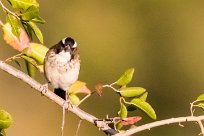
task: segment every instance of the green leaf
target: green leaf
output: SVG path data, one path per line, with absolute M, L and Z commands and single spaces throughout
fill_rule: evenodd
M 196 101 L 204 101 L 204 94 L 201 94 L 197 99 Z
M 127 111 L 133 111 L 137 110 L 137 107 L 134 105 L 132 104 L 127 106 Z
M 13 6 L 13 8 L 26 10 L 30 7 L 32 6 L 37 7 L 39 7 L 39 5 L 36 0 L 6 0 L 10 2 L 9 3 Z
M 23 51 L 24 54 L 32 58 L 38 62 L 38 64 L 44 64 L 44 59 L 46 54 L 48 50 L 49 49 L 45 46 L 41 44 L 34 43 L 30 43 L 29 50 L 28 48 Z
M 28 22 L 28 23 L 34 32 L 36 36 L 43 45 L 43 36 L 41 32 L 41 31 L 36 24 L 32 22 Z
M 146 91 L 144 88 L 140 87 L 129 87 L 125 88 L 121 88 L 119 91 L 121 95 L 121 96 L 126 97 L 134 97 L 138 96 L 142 94 Z
M 3 130 L 0 130 L 0 136 L 6 136 L 5 129 L 1 129 Z
M 33 22 L 44 24 L 45 22 L 45 20 L 39 16 L 35 17 L 37 18 L 32 19 Z
M 27 21 L 31 21 L 33 19 L 38 17 L 39 15 L 39 9 L 37 7 L 33 6 L 29 7 L 25 12 L 23 12 L 21 16 L 22 20 Z
M 122 120 L 123 119 L 127 117 L 127 110 L 126 106 L 122 103 L 121 102 L 120 111 L 118 112 L 119 118 L 120 116 Z
M 22 55 L 21 58 L 22 58 L 26 61 L 32 64 L 33 65 L 37 68 L 38 65 L 36 61 L 32 58 L 28 56 L 24 55 Z
M 146 102 L 141 100 L 142 99 L 136 98 L 134 99 L 132 99 L 130 103 L 134 105 L 144 111 L 147 115 L 153 119 L 156 119 L 156 114 L 154 110 L 149 103 Z
M 127 110 L 130 111 L 134 111 L 138 108 L 134 105 L 132 104 L 128 106 L 127 105 Z M 143 101 L 146 101 L 148 94 L 148 92 L 146 92 L 140 96 L 139 99 Z
M 26 61 L 31 64 L 42 73 L 44 72 L 44 69 L 42 64 L 39 64 L 36 62 L 37 61 L 32 58 L 25 55 L 22 55 L 21 58 L 22 58 Z
M 204 103 L 198 103 L 200 104 L 196 105 L 204 110 Z
M 119 130 L 123 127 L 122 122 L 118 122 L 116 125 L 116 129 Z
M 127 85 L 132 79 L 134 72 L 134 68 L 129 68 L 131 69 L 126 70 L 124 74 L 116 81 L 116 84 L 123 86 L 123 85 Z
M 34 65 L 26 61 L 26 66 L 28 74 L 30 77 L 34 78 L 36 73 L 36 69 Z
M 26 22 L 27 23 L 24 23 L 22 24 L 24 28 L 24 29 L 26 32 L 28 36 L 31 40 L 32 42 L 32 31 L 33 31 L 30 25 Z
M 0 110 L 0 130 L 8 128 L 8 127 L 12 124 L 13 120 L 10 114 L 7 112 L 3 110 Z
M 139 97 L 142 101 L 146 101 L 148 94 L 148 92 L 146 92 Z
M 11 25 L 12 29 L 12 33 L 16 36 L 19 37 L 20 32 L 20 28 L 18 19 L 14 16 L 9 14 L 7 14 L 6 18 L 7 22 Z
M 69 97 L 69 98 L 73 105 L 78 105 L 80 102 L 80 100 L 78 96 L 74 94 L 70 94 Z

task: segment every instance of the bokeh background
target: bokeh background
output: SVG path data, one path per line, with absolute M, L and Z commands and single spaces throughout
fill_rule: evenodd
M 69 36 L 74 37 L 78 42 L 82 61 L 79 80 L 84 81 L 91 87 L 97 83 L 109 83 L 113 82 L 127 69 L 131 67 L 135 67 L 135 74 L 131 86 L 140 86 L 146 88 L 149 93 L 148 101 L 154 108 L 158 116 L 158 120 L 175 117 L 190 115 L 189 107 L 191 102 L 199 95 L 204 92 L 204 0 L 96 0 L 90 0 L 86 1 L 80 0 L 59 0 L 44 0 L 39 2 L 41 15 L 46 21 L 46 24 L 40 26 L 44 35 L 45 45 L 49 47 L 53 45 L 64 37 Z M 14 124 L 7 131 L 7 136 L 45 136 L 43 135 L 55 136 L 60 135 L 60 128 L 61 124 L 62 110 L 59 106 L 42 96 L 26 84 L 15 78 L 0 70 L 0 107 L 11 113 L 14 119 Z M 119 107 L 119 103 L 118 96 L 110 90 L 106 90 L 102 97 L 95 95 L 81 105 L 81 108 L 98 117 L 103 119 L 107 114 L 111 117 L 115 116 Z M 182 135 L 189 136 L 197 136 L 200 132 L 198 125 L 194 123 L 182 123 L 186 127 L 181 127 L 177 124 L 159 127 L 136 134 L 142 136 L 178 136 Z M 96 135 L 101 136 L 105 135 L 88 122 L 83 122 L 80 129 L 79 136 L 89 136 Z M 77 127 L 78 119 L 75 115 L 68 113 L 66 121 L 65 134 L 70 136 L 74 135 Z M 4 43 L 1 31 L 0 50 L 0 59 L 3 60 L 18 53 Z M 138 125 L 153 121 L 141 112 L 135 114 L 142 116 L 143 120 Z M 42 83 L 47 83 L 43 75 L 38 73 L 36 79 Z M 0 17 L 3 22 L 5 14 L 0 10 Z M 197 110 L 196 114 L 202 114 L 204 112 Z M 21 70 L 25 71 L 23 65 Z M 14 63 L 10 63 L 17 67 Z

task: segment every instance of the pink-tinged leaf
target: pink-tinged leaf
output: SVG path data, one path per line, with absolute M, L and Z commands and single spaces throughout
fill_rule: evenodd
M 29 45 L 30 41 L 28 36 L 26 32 L 21 28 L 20 31 L 20 35 L 19 40 L 20 38 L 20 44 L 21 50 L 19 51 L 21 51 L 26 48 L 30 46 Z
M 77 81 L 70 87 L 69 92 L 71 94 L 83 93 L 86 94 L 91 94 L 91 90 L 88 89 L 85 82 Z
M 19 50 L 20 41 L 19 40 L 12 32 L 12 28 L 10 24 L 8 23 L 7 23 L 2 27 L 4 35 L 3 37 L 7 44 L 8 44 L 14 48 L 14 49 Z
M 84 86 L 80 88 L 77 92 L 78 93 L 91 94 L 91 90 L 88 89 L 87 86 Z
M 142 117 L 138 116 L 133 116 L 135 117 L 130 117 L 122 119 L 122 122 L 121 120 L 122 125 L 130 125 L 134 124 L 142 119 Z
M 20 34 L 19 38 L 15 36 L 12 32 L 12 28 L 10 24 L 8 23 L 7 23 L 3 26 L 2 30 L 3 28 L 3 33 L 4 33 L 3 37 L 7 44 L 14 48 L 16 50 L 21 51 L 29 46 L 29 39 L 25 31 L 21 28 L 20 29 Z

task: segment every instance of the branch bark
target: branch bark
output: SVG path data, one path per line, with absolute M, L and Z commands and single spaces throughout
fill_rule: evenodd
M 203 125 L 201 121 L 204 120 L 204 116 L 188 116 L 186 117 L 182 117 L 167 119 L 159 121 L 156 121 L 152 123 L 144 124 L 146 125 L 141 125 L 141 126 L 130 129 L 124 132 L 119 133 L 114 135 L 115 136 L 128 136 L 133 134 L 136 133 L 141 132 L 139 131 L 150 130 L 152 128 L 164 125 L 167 125 L 175 123 L 188 122 L 197 122 L 201 130 L 201 132 L 202 136 L 204 136 L 204 130 Z
M 48 98 L 53 101 L 60 106 L 73 113 L 80 118 L 80 119 L 85 120 L 93 124 L 99 128 L 103 131 L 108 135 L 113 135 L 119 132 L 111 128 L 105 123 L 97 120 L 99 119 L 90 114 L 82 110 L 78 107 L 73 105 L 61 98 L 56 95 L 46 87 L 35 80 L 26 74 L 19 70 L 7 64 L 3 61 L 0 60 L 0 69 L 19 79 L 20 79 L 29 85 L 37 91 L 42 94 Z

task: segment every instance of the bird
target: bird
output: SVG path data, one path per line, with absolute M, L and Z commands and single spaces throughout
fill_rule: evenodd
M 47 80 L 53 87 L 54 89 L 54 93 L 63 99 L 66 100 L 69 92 L 68 91 L 71 85 L 75 83 L 78 79 L 78 77 L 80 69 L 80 57 L 78 52 L 77 43 L 74 39 L 70 37 L 65 37 L 67 38 L 64 38 L 56 44 L 50 48 L 47 52 L 45 56 L 44 63 L 44 73 Z

